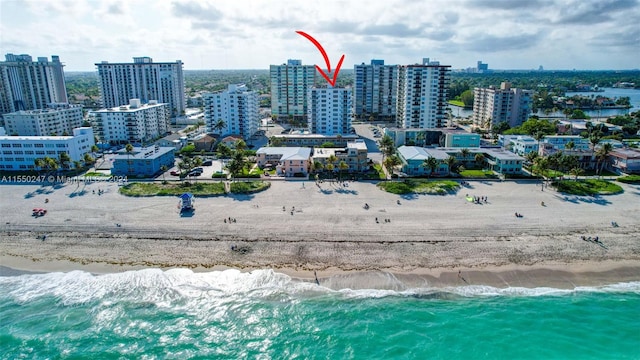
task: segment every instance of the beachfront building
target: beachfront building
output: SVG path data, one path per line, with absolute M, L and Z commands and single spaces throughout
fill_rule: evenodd
M 399 65 L 385 65 L 383 60 L 371 60 L 370 64 L 355 65 L 354 70 L 355 76 L 353 94 L 354 117 L 361 120 L 378 119 L 395 120 L 397 108 L 398 75 L 399 69 Z
M 450 156 L 445 152 L 436 148 L 427 148 L 415 146 L 401 146 L 396 150 L 401 163 L 401 172 L 408 176 L 445 176 L 449 175 L 449 168 L 445 160 Z M 425 165 L 425 161 L 430 158 L 435 158 L 437 161 L 437 166 L 432 172 L 431 168 Z
M 99 84 L 103 108 L 112 108 L 127 105 L 130 99 L 140 99 L 144 104 L 155 100 L 159 103 L 166 103 L 171 117 L 175 117 L 184 114 L 186 108 L 185 103 L 185 89 L 183 71 L 183 64 L 179 59 L 175 62 L 166 62 L 154 63 L 151 57 L 133 57 L 134 63 L 111 63 L 104 61 L 96 64 L 99 77 Z
M 203 97 L 205 105 L 205 114 L 204 118 L 207 133 L 219 135 L 219 136 L 233 134 L 247 139 L 256 133 L 260 125 L 260 121 L 258 97 L 257 92 L 249 91 L 245 84 L 230 84 L 227 90 L 216 93 L 204 93 Z
M 447 104 L 447 93 L 449 86 L 450 65 L 442 65 L 425 57 L 422 64 L 400 66 L 398 76 L 398 89 L 396 119 L 397 128 L 437 128 L 445 126 Z
M 66 166 L 73 168 L 78 161 L 83 163 L 85 154 L 90 153 L 91 149 L 94 144 L 94 135 L 91 127 L 81 127 L 72 130 L 72 136 L 0 136 L 0 170 L 14 171 L 41 170 L 35 167 L 35 159 L 43 159 L 47 157 L 58 160 L 61 154 L 65 153 L 69 155 L 70 161 Z
M 81 127 L 83 123 L 83 111 L 81 105 L 70 105 L 66 103 L 56 104 L 51 103 L 45 109 L 29 110 L 22 110 L 6 114 L 4 116 L 5 127 L 8 134 L 12 135 L 31 136 L 62 135 L 68 135 L 72 133 L 73 129 Z
M 609 156 L 611 167 L 616 171 L 621 173 L 630 174 L 640 174 L 640 150 L 631 148 L 625 148 L 623 149 L 616 149 L 610 152 Z
M 295 121 L 305 122 L 308 112 L 307 106 L 308 96 L 308 89 L 314 86 L 317 72 L 314 65 L 302 65 L 301 60 L 297 60 L 289 59 L 286 64 L 270 66 L 271 104 L 271 113 L 274 118 L 282 120 L 290 118 Z
M 121 176 L 154 177 L 162 172 L 161 166 L 169 168 L 173 167 L 175 159 L 174 155 L 175 147 L 162 147 L 155 145 L 148 147 L 134 147 L 132 153 L 127 153 L 126 150 L 121 150 L 113 157 L 113 166 L 111 170 L 111 175 Z
M 494 85 L 487 88 L 475 88 L 472 120 L 475 127 L 482 129 L 490 130 L 496 124 L 503 122 L 508 123 L 512 128 L 521 125 L 528 117 L 531 112 L 533 94 L 533 90 L 527 90 L 512 88 L 510 82 L 503 82 L 498 90 Z
M 359 139 L 358 135 L 342 135 L 340 134 L 332 135 L 303 133 L 293 133 L 289 134 L 278 134 L 271 136 L 270 141 L 277 146 L 302 147 L 319 147 L 325 144 L 331 143 L 336 147 L 345 147 L 348 143 Z
M 150 142 L 159 138 L 167 133 L 170 125 L 170 119 L 169 104 L 161 103 L 152 100 L 145 104 L 141 103 L 140 99 L 131 99 L 129 105 L 125 105 L 91 112 L 89 116 L 90 120 L 95 126 L 99 138 L 104 142 L 108 142 L 113 144 L 134 143 L 141 143 Z
M 530 136 L 526 135 L 518 135 L 509 137 L 508 143 L 503 147 L 512 152 L 521 156 L 525 156 L 531 152 L 538 152 L 538 141 L 534 138 Z
M 430 157 L 434 157 L 438 162 L 438 168 L 434 171 L 433 175 L 438 176 L 445 176 L 449 174 L 449 169 L 445 161 L 448 157 L 452 156 L 456 158 L 458 162 L 466 166 L 487 167 L 491 170 L 499 174 L 521 174 L 524 158 L 504 149 L 494 148 L 466 148 L 470 155 L 466 158 L 462 157 L 462 148 L 441 147 L 435 148 L 426 148 L 411 146 L 403 146 L 398 149 L 398 154 L 402 162 L 402 172 L 407 175 L 412 176 L 430 175 L 430 169 L 420 165 Z M 482 164 L 475 163 L 475 155 L 482 154 L 484 159 Z
M 546 135 L 541 140 L 541 147 L 543 144 L 549 145 L 556 149 L 564 150 L 567 144 L 572 143 L 573 145 L 573 149 L 580 150 L 586 150 L 590 148 L 589 140 L 580 136 L 564 135 Z
M 351 88 L 336 88 L 330 86 L 326 87 L 313 87 L 308 90 L 308 114 L 307 118 L 308 124 L 308 131 L 315 134 L 334 135 L 345 135 L 350 133 L 351 126 L 352 110 L 351 99 L 352 101 L 352 93 Z
M 256 151 L 256 160 L 257 164 L 261 169 L 270 167 L 276 169 L 276 174 L 280 176 L 291 177 L 304 177 L 308 176 L 310 167 L 311 149 L 304 147 L 262 147 Z
M 341 171 L 350 173 L 367 171 L 369 169 L 367 147 L 363 140 L 356 141 L 347 143 L 346 147 L 338 148 L 319 148 L 315 149 L 311 160 L 314 164 L 319 163 L 322 165 L 322 169 L 325 169 L 329 163 L 329 158 L 333 155 L 337 159 L 332 164 L 336 173 Z M 341 170 L 339 165 L 344 162 L 347 166 L 345 169 Z
M 438 146 L 443 135 L 442 129 L 429 129 L 407 128 L 390 127 L 388 128 L 383 128 L 383 135 L 388 136 L 394 141 L 394 146 L 399 147 L 404 145 L 411 146 L 428 146 L 433 145 Z
M 0 62 L 0 115 L 19 111 L 45 109 L 49 103 L 68 103 L 63 67 L 58 56 L 51 56 L 51 61 L 46 57 L 39 57 L 34 63 L 31 56 L 24 54 L 20 55 L 6 54 L 4 62 Z

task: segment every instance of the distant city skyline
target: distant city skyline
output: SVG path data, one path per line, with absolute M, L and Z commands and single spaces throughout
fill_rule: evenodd
M 444 1 L 390 0 L 382 2 L 340 1 L 305 2 L 245 0 L 240 1 L 114 0 L 101 1 L 79 0 L 0 0 L 0 54 L 28 54 L 34 57 L 59 55 L 67 71 L 96 71 L 95 62 L 131 62 L 133 57 L 149 56 L 157 62 L 183 61 L 185 70 L 216 69 L 268 69 L 269 65 L 285 63 L 289 59 L 302 59 L 303 64 L 326 66 L 315 46 L 294 32 L 302 29 L 322 43 L 333 64 L 345 53 L 344 68 L 352 69 L 355 64 L 367 63 L 372 59 L 384 59 L 386 64 L 415 64 L 427 57 L 457 69 L 474 68 L 479 60 L 489 65 L 489 69 L 538 69 L 541 65 L 546 70 L 622 70 L 639 68 L 640 32 L 637 21 L 640 17 L 640 0 L 604 0 L 600 1 L 564 0 L 460 0 Z

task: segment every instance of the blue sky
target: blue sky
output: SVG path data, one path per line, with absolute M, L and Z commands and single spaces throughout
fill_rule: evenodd
M 323 44 L 333 64 L 345 53 L 344 69 L 374 58 L 384 59 L 387 64 L 411 64 L 427 57 L 456 68 L 473 67 L 479 59 L 495 69 L 537 69 L 541 64 L 546 69 L 640 69 L 640 0 L 400 0 L 376 1 L 347 0 L 343 1 L 217 0 L 210 1 L 144 0 L 55 0 L 0 0 L 0 52 L 38 56 L 58 55 L 66 65 L 65 71 L 94 71 L 96 61 L 131 62 L 134 56 L 151 56 L 156 62 L 182 60 L 186 69 L 267 69 L 270 64 L 280 64 L 291 58 L 302 59 L 304 64 L 324 64 L 322 56 L 310 42 L 294 32 L 302 29 Z

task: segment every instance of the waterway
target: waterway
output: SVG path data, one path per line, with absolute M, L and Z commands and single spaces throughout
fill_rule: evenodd
M 603 96 L 615 99 L 622 97 L 629 97 L 632 107 L 629 109 L 611 109 L 589 110 L 584 110 L 585 114 L 593 118 L 614 116 L 619 115 L 628 114 L 636 111 L 640 111 L 640 90 L 636 89 L 606 88 L 601 88 L 605 91 L 597 92 L 570 92 L 566 93 L 567 98 L 578 95 L 590 97 L 591 95 L 598 96 Z M 473 110 L 450 105 L 453 115 L 459 117 L 468 117 L 473 114 Z M 541 117 L 552 117 L 563 118 L 566 116 L 560 111 L 554 112 L 547 114 L 540 110 L 535 114 Z

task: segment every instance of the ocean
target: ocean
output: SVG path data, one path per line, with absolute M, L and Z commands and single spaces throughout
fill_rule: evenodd
M 418 359 L 640 359 L 640 282 L 622 283 L 598 287 L 584 287 L 567 290 L 548 288 L 498 288 L 479 286 L 394 290 L 333 290 L 308 282 L 299 281 L 271 270 L 256 270 L 249 273 L 231 270 L 196 273 L 186 269 L 136 271 L 99 275 L 78 271 L 0 277 L 0 358 L 5 359 Z

